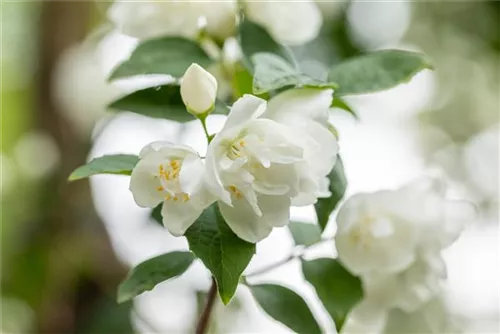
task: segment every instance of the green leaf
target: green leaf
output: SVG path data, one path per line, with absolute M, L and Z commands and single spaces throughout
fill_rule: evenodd
M 318 223 L 322 230 L 324 230 L 328 222 L 330 215 L 335 209 L 340 201 L 344 196 L 347 185 L 347 181 L 345 177 L 343 164 L 340 156 L 337 156 L 337 161 L 334 167 L 328 176 L 330 182 L 329 189 L 332 194 L 329 198 L 319 198 L 315 205 L 315 209 L 318 221 Z
M 359 119 L 357 115 L 353 109 L 349 106 L 345 100 L 340 97 L 334 96 L 331 107 L 334 108 L 338 108 L 348 112 L 349 113 L 356 119 Z
M 109 108 L 119 112 L 126 111 L 132 112 L 149 117 L 167 119 L 179 122 L 186 122 L 194 120 L 194 116 L 187 111 L 180 94 L 180 85 L 168 84 L 144 89 L 137 91 L 119 99 L 109 105 Z M 214 113 L 219 114 L 227 114 L 228 110 L 221 102 L 217 101 Z
M 291 329 L 297 333 L 305 333 L 309 334 L 316 333 L 321 333 L 321 329 L 305 301 L 295 292 L 283 286 L 271 284 L 263 284 L 250 286 L 251 293 L 265 312 L 275 319 Z
M 400 50 L 383 50 L 352 58 L 337 65 L 332 68 L 329 73 L 329 79 L 339 84 L 339 88 L 335 94 L 346 95 L 359 94 L 375 92 L 391 88 L 401 83 L 407 82 L 416 74 L 422 70 L 427 69 L 433 69 L 432 63 L 429 57 L 424 54 Z
M 68 179 L 69 181 L 73 181 L 89 177 L 98 174 L 109 174 L 130 175 L 133 169 L 139 160 L 138 156 L 132 155 L 118 154 L 120 155 L 107 155 L 94 159 L 88 163 L 79 167 L 71 173 Z
M 219 293 L 224 305 L 230 301 L 236 290 L 241 274 L 247 266 L 255 252 L 255 244 L 244 241 L 237 237 L 228 226 L 224 220 L 216 203 L 206 209 L 191 227 L 187 231 L 185 235 L 188 241 L 190 249 L 204 264 L 210 271 L 216 279 Z
M 319 298 L 334 321 L 338 332 L 340 331 L 347 315 L 354 306 L 362 299 L 363 293 L 360 279 L 349 273 L 337 260 L 328 258 L 322 258 L 309 261 L 302 261 L 302 268 L 305 279 L 314 287 Z
M 151 87 L 137 91 L 119 99 L 109 105 L 109 108 L 119 111 L 128 111 L 149 117 L 167 119 L 182 122 L 187 122 L 195 119 L 194 116 L 187 112 L 180 95 L 180 87 L 177 85 L 161 85 L 163 86 Z
M 252 60 L 255 67 L 255 71 L 253 81 L 253 94 L 260 94 L 290 86 L 295 87 L 304 87 L 302 86 L 321 88 L 337 88 L 336 83 L 327 83 L 314 79 L 307 75 L 301 73 L 285 60 L 277 55 L 269 53 L 257 53 L 252 56 Z
M 212 62 L 204 50 L 196 42 L 180 37 L 163 37 L 144 41 L 134 50 L 129 59 L 117 67 L 110 76 L 109 80 L 112 80 L 139 75 L 154 74 L 167 74 L 180 78 L 192 63 L 197 63 L 203 67 L 209 66 Z
M 130 271 L 126 278 L 119 286 L 117 299 L 119 303 L 127 301 L 146 291 L 152 290 L 158 284 L 166 280 L 173 278 L 182 274 L 189 268 L 194 259 L 193 253 L 188 252 L 177 251 L 158 256 L 141 263 Z
M 301 245 L 308 246 L 312 245 L 321 241 L 321 231 L 316 224 L 312 224 L 296 222 L 291 222 L 288 226 L 291 232 L 293 238 L 296 245 Z
M 245 64 L 253 73 L 253 68 L 252 59 L 255 54 L 264 52 L 274 54 L 283 58 L 293 64 L 297 63 L 290 49 L 276 42 L 263 27 L 245 18 L 239 25 L 239 40 L 244 58 Z

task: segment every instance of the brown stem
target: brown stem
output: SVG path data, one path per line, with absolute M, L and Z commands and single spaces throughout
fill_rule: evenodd
M 196 329 L 196 334 L 204 334 L 207 332 L 210 320 L 210 316 L 214 306 L 216 298 L 217 290 L 216 280 L 212 277 L 212 283 L 209 291 L 207 296 L 206 303 L 203 310 L 198 322 Z

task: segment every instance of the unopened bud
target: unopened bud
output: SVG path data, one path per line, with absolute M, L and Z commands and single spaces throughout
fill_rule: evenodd
M 180 91 L 182 99 L 188 110 L 188 111 L 196 116 L 204 115 L 209 113 L 214 109 L 217 91 L 217 81 L 214 76 L 194 62 L 186 71 L 182 80 Z

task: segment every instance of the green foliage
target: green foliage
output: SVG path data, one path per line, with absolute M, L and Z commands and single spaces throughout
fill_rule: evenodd
M 345 191 L 347 187 L 347 181 L 345 177 L 343 164 L 340 156 L 337 156 L 337 161 L 334 167 L 328 176 L 330 181 L 329 189 L 332 195 L 328 198 L 319 198 L 315 205 L 315 209 L 319 225 L 323 231 L 324 230 L 328 222 L 330 215 L 335 209 L 344 195 Z
M 180 94 L 180 86 L 175 84 L 168 84 L 140 90 L 123 97 L 111 103 L 108 107 L 119 112 L 128 111 L 149 117 L 167 119 L 179 122 L 186 122 L 195 120 L 194 116 L 187 111 Z M 228 108 L 217 100 L 215 109 L 213 113 L 218 114 L 227 114 Z
M 259 53 L 270 53 L 281 57 L 287 61 L 295 64 L 295 60 L 291 51 L 286 47 L 276 42 L 263 27 L 245 18 L 239 25 L 239 40 L 244 58 L 245 64 L 249 69 L 253 71 L 253 63 L 252 65 L 253 56 Z
M 362 298 L 362 290 L 361 281 L 356 277 L 349 273 L 337 260 L 328 258 L 323 258 L 310 261 L 302 261 L 302 268 L 305 278 L 314 288 L 319 298 L 334 321 L 338 332 L 340 331 L 347 315 L 350 311 Z
M 180 122 L 187 122 L 195 119 L 186 109 L 180 94 L 180 86 L 173 84 L 159 86 L 143 89 L 132 93 L 115 101 L 109 105 L 109 108 L 118 111 L 130 111 L 142 115 L 155 118 L 160 118 L 172 120 Z
M 194 260 L 193 254 L 189 252 L 184 252 L 178 251 L 161 255 L 148 260 L 133 268 L 124 281 L 119 285 L 117 300 L 120 303 L 130 300 L 142 293 L 153 289 L 157 284 L 180 275 L 186 271 Z
M 339 88 L 336 93 L 342 95 L 347 95 L 369 93 L 389 89 L 401 83 L 407 82 L 416 74 L 422 70 L 427 69 L 433 69 L 432 61 L 425 54 L 400 50 L 384 50 L 375 52 L 352 58 L 334 66 L 329 73 L 329 80 L 335 81 L 339 84 Z
M 297 333 L 303 333 L 312 334 L 321 332 L 319 325 L 302 297 L 293 291 L 283 286 L 271 284 L 252 285 L 250 287 L 252 294 L 264 311 L 276 320 L 282 323 Z
M 327 83 L 314 79 L 307 75 L 302 73 L 291 65 L 284 59 L 274 54 L 268 53 L 257 53 L 252 56 L 252 61 L 255 66 L 255 71 L 253 81 L 253 94 L 261 94 L 286 87 L 302 87 L 333 88 L 337 88 L 336 83 Z
M 291 222 L 288 226 L 291 232 L 293 238 L 296 245 L 300 245 L 309 246 L 321 241 L 321 231 L 316 224 L 312 224 L 296 222 Z
M 130 175 L 133 169 L 139 160 L 138 156 L 121 154 L 119 155 L 107 155 L 94 159 L 87 164 L 81 166 L 72 172 L 68 179 L 69 181 L 73 181 L 89 177 L 98 174 L 109 174 Z
M 247 266 L 255 252 L 255 244 L 244 241 L 237 237 L 228 226 L 221 214 L 217 204 L 213 204 L 206 209 L 196 221 L 187 231 L 185 235 L 188 241 L 190 249 L 204 264 L 211 272 L 216 279 L 219 293 L 224 305 L 230 301 L 236 290 L 241 274 Z
M 153 74 L 167 74 L 180 78 L 192 63 L 197 63 L 203 67 L 209 66 L 212 62 L 204 50 L 196 42 L 180 37 L 163 37 L 145 41 L 140 44 L 133 52 L 128 60 L 118 66 L 113 72 L 110 77 L 111 80 L 140 75 Z
M 349 113 L 356 119 L 358 119 L 358 117 L 354 110 L 349 106 L 345 100 L 340 97 L 334 96 L 331 107 L 334 108 L 338 108 L 348 112 Z

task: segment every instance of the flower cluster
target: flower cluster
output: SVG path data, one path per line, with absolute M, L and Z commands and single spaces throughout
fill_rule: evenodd
M 445 198 L 445 188 L 435 179 L 423 179 L 394 191 L 381 191 L 369 194 L 359 194 L 352 197 L 342 206 L 337 217 L 338 230 L 335 239 L 339 258 L 348 270 L 362 279 L 365 299 L 352 311 L 351 316 L 344 328 L 344 333 L 371 332 L 380 332 L 385 324 L 385 318 L 391 309 L 399 309 L 408 313 L 414 312 L 440 294 L 442 281 L 446 278 L 446 269 L 441 252 L 458 238 L 465 225 L 473 220 L 474 208 L 468 202 L 452 201 Z
M 189 38 L 195 38 L 202 29 L 212 37 L 222 40 L 234 35 L 238 17 L 238 1 L 234 0 L 220 1 L 196 0 L 197 1 L 185 0 L 181 1 L 169 0 L 152 2 L 142 1 L 133 2 L 120 0 L 113 3 L 108 12 L 109 19 L 124 34 L 142 39 L 164 36 L 183 36 Z M 262 1 L 252 1 L 246 0 L 240 2 L 244 14 L 253 21 L 258 23 L 265 27 L 275 39 L 285 44 L 298 45 L 310 41 L 316 37 L 322 24 L 322 18 L 321 13 L 314 1 L 310 0 L 284 2 L 268 0 Z
M 300 88 L 288 90 L 272 98 L 269 102 L 252 95 L 245 95 L 233 104 L 223 129 L 211 139 L 204 162 L 200 156 L 189 147 L 172 143 L 156 142 L 145 147 L 140 154 L 140 160 L 132 172 L 130 188 L 138 205 L 142 207 L 154 207 L 163 202 L 162 214 L 165 227 L 174 235 L 182 235 L 206 207 L 217 201 L 223 216 L 230 228 L 241 238 L 250 242 L 256 242 L 266 237 L 274 227 L 285 226 L 289 221 L 289 209 L 291 205 L 301 206 L 315 203 L 318 197 L 330 197 L 328 175 L 335 163 L 338 150 L 336 137 L 328 129 L 328 113 L 332 100 L 333 91 L 329 89 Z M 189 111 L 203 121 L 213 108 L 217 86 L 215 79 L 200 66 L 193 64 L 186 72 L 181 85 L 182 98 Z

